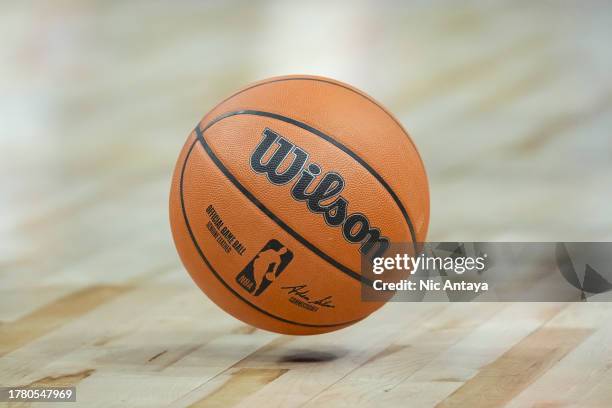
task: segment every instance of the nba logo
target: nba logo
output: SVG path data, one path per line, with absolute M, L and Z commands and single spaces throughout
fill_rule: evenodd
M 267 243 L 236 277 L 236 282 L 240 285 L 247 291 L 255 296 L 259 296 L 284 270 L 293 258 L 293 252 L 276 240 L 272 239 Z

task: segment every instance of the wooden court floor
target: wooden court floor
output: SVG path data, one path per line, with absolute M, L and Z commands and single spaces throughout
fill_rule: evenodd
M 360 324 L 335 333 L 311 337 L 283 336 L 251 328 L 223 313 L 195 287 L 180 264 L 171 240 L 167 211 L 170 177 L 176 156 L 192 126 L 219 100 L 249 82 L 274 75 L 305 73 L 335 77 L 367 91 L 399 116 L 422 153 L 429 175 L 432 207 L 430 241 L 612 241 L 612 47 L 612 7 L 606 2 L 400 2 L 141 2 L 61 1 L 1 3 L 0 8 L 0 332 L 0 386 L 77 386 L 77 402 L 48 406 L 149 407 L 432 407 L 612 407 L 612 306 L 607 303 L 391 303 Z

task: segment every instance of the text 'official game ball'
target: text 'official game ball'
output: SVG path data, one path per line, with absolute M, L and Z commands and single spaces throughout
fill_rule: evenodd
M 331 79 L 309 76 L 288 76 L 268 79 L 248 86 L 221 102 L 202 119 L 188 138 L 176 165 L 170 197 L 170 219 L 176 247 L 184 265 L 196 283 L 217 305 L 244 322 L 263 329 L 289 334 L 318 334 L 346 327 L 366 317 L 381 306 L 385 301 L 362 301 L 362 285 L 369 285 L 360 273 L 362 256 L 370 257 L 383 252 L 390 242 L 424 242 L 429 220 L 429 192 L 424 166 L 412 141 L 397 119 L 370 97 L 353 87 Z

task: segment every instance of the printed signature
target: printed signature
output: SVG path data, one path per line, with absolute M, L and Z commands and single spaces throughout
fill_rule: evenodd
M 323 307 L 334 308 L 335 306 L 332 301 L 332 296 L 328 296 L 318 299 L 313 299 L 308 295 L 310 291 L 305 284 L 300 285 L 292 286 L 285 286 L 280 289 L 285 289 L 289 295 L 294 295 L 300 298 L 308 303 L 316 305 Z

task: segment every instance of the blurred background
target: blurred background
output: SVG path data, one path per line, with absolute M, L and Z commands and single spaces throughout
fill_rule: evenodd
M 37 281 L 47 285 L 42 299 L 58 294 L 47 289 L 57 283 L 122 279 L 146 270 L 175 270 L 185 280 L 171 241 L 166 210 L 173 164 L 186 137 L 203 115 L 221 99 L 249 83 L 271 76 L 301 73 L 328 76 L 352 84 L 373 96 L 398 116 L 420 149 L 430 179 L 432 208 L 429 240 L 592 241 L 612 239 L 612 134 L 612 6 L 609 2 L 503 1 L 330 2 L 238 1 L 69 1 L 35 2 L 3 2 L 0 8 L 0 152 L 2 165 L 0 203 L 0 268 L 13 273 L 3 275 L 6 292 L 0 308 L 7 319 L 18 313 L 12 289 Z
M 180 263 L 171 238 L 168 217 L 170 179 L 178 153 L 191 129 L 215 103 L 251 82 L 275 75 L 308 74 L 328 76 L 354 85 L 377 99 L 399 118 L 414 139 L 427 168 L 432 196 L 429 241 L 612 241 L 612 3 L 608 1 L 230 1 L 25 1 L 0 2 L 0 384 L 78 385 L 79 401 L 104 406 L 187 404 L 202 398 L 227 404 L 253 393 L 244 406 L 277 406 L 290 398 L 318 406 L 338 403 L 404 406 L 407 399 L 426 407 L 447 398 L 450 407 L 457 401 L 508 401 L 530 386 L 514 406 L 555 405 L 610 406 L 610 347 L 612 334 L 609 304 L 492 304 L 389 304 L 365 323 L 328 335 L 304 338 L 281 336 L 248 327 L 214 306 L 194 285 Z M 313 351 L 331 356 L 330 364 L 301 355 Z M 252 376 L 268 386 L 257 394 Z

